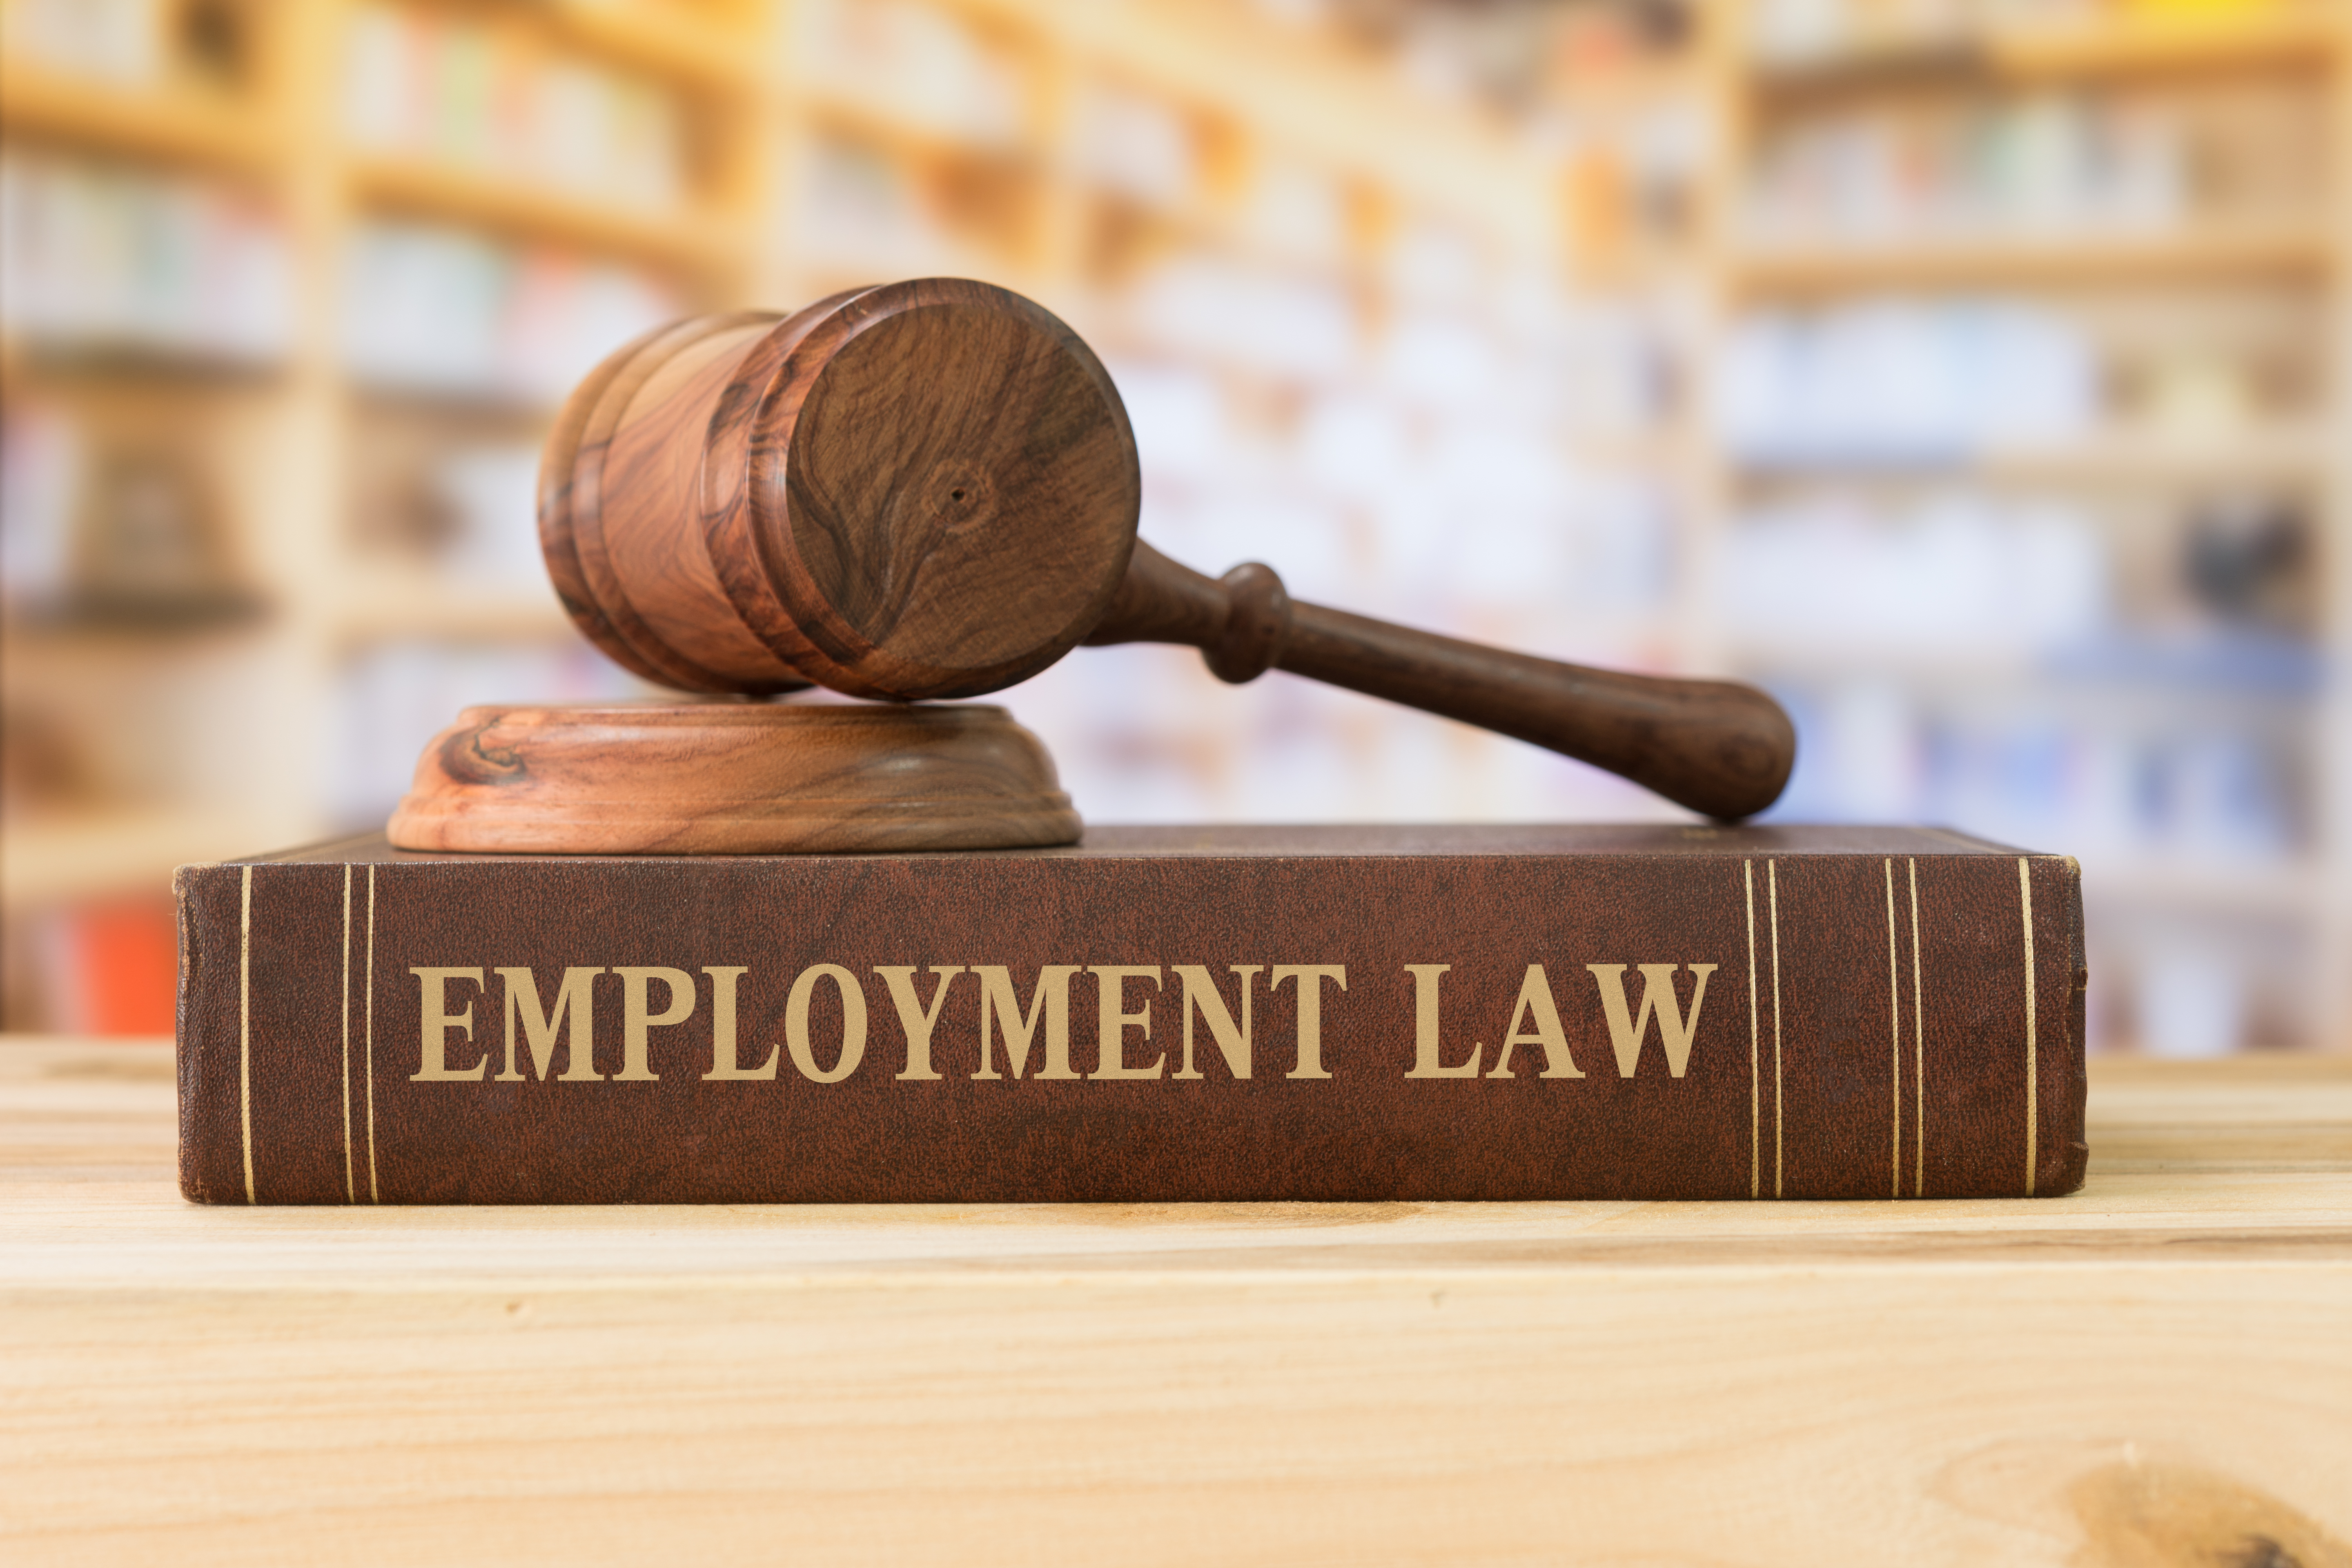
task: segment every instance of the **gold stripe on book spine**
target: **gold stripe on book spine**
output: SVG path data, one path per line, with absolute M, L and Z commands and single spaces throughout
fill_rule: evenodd
M 1743 861 L 1748 953 L 1748 984 L 1750 1005 L 1751 1148 L 1751 1199 L 1760 1195 L 1760 1084 L 1759 1036 L 1753 889 L 1753 860 Z
M 2021 857 L 2018 862 L 2020 875 L 2024 977 L 2026 1074 L 2025 1120 L 2026 1147 L 2025 1195 L 2035 1195 L 2038 1134 L 2038 1062 L 2033 937 L 2029 860 Z
M 253 1150 L 250 1084 L 250 933 L 253 867 L 243 868 L 241 885 L 239 992 L 240 1101 L 242 1154 L 246 1194 L 249 1205 L 257 1204 Z
M 341 1015 L 341 1079 L 347 1203 L 355 1203 L 355 1176 L 350 1085 L 351 1058 L 351 1024 L 352 865 L 345 864 L 342 894 L 342 984 Z
M 1901 1197 L 1902 1111 L 1902 1082 L 1898 938 L 1891 858 L 1883 859 L 1889 948 L 1891 1072 L 1890 1196 Z
M 1768 910 L 1770 932 L 1775 1047 L 1775 1198 L 1783 1196 L 1785 1167 L 1785 1131 L 1780 1003 L 1780 973 L 1778 930 L 1777 890 L 1777 862 L 1768 860 Z
M 1921 954 L 1916 862 L 1914 858 L 1907 860 L 1914 966 L 1915 1069 L 1913 1077 L 1913 1094 L 1915 1108 L 1915 1197 L 1924 1196 L 1925 1118 L 1924 1079 L 1925 1071 L 1924 1028 L 1925 999 Z
M 363 1011 L 366 1126 L 372 1202 L 381 1203 L 377 1164 L 373 1083 L 373 1023 L 376 880 L 374 865 L 368 868 L 365 980 L 365 994 Z

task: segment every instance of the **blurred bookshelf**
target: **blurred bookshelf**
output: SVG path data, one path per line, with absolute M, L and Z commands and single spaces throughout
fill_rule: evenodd
M 568 628 L 537 565 L 530 477 L 546 420 L 579 374 L 645 327 L 692 310 L 799 304 L 842 287 L 923 273 L 978 276 L 1039 298 L 1097 346 L 1123 390 L 1144 452 L 1146 537 L 1204 571 L 1264 558 L 1303 596 L 1566 658 L 1762 679 L 1798 706 L 1809 758 L 1787 815 L 1923 817 L 2084 854 L 2092 890 L 2106 1037 L 2148 1038 L 2149 997 L 2179 993 L 2178 1051 L 2352 1041 L 2342 960 L 2352 949 L 2342 503 L 2343 20 L 2332 5 L 2094 0 L 1421 6 L 1286 0 L 0 0 L 0 386 L 6 406 L 6 1022 L 18 1027 L 99 1015 L 39 994 L 57 952 L 150 952 L 121 932 L 176 862 L 373 826 L 404 787 L 418 747 L 467 701 L 639 694 Z M 1673 816 L 1629 785 L 1463 727 L 1279 679 L 1225 689 L 1181 649 L 1088 649 L 1002 699 L 1047 740 L 1081 808 L 1097 820 Z M 1941 383 L 2021 375 L 1982 417 L 1820 391 L 1896 363 Z M 1906 152 L 1960 180 L 1956 192 L 1869 186 Z
M 2063 846 L 2084 863 L 2095 1037 L 2180 1056 L 2288 1044 L 2342 1047 L 2352 1026 L 2352 763 L 2342 679 L 2352 620 L 2345 556 L 2344 266 L 2347 256 L 2346 13 L 2335 5 L 2209 3 L 1817 5 L 1765 0 L 1731 11 L 1717 66 L 1727 132 L 1713 459 L 1719 465 L 1718 656 L 1785 695 L 1811 746 L 1784 814 L 1945 819 L 1998 838 Z
M 376 791 L 401 787 L 425 711 L 506 690 L 623 696 L 630 684 L 579 652 L 531 555 L 531 469 L 540 436 L 562 393 L 612 346 L 674 314 L 744 296 L 759 224 L 751 158 L 769 22 L 763 9 L 714 5 L 395 5 L 330 0 L 6 0 L 0 7 L 1 381 L 6 416 L 5 818 L 0 835 L 8 1025 L 167 1028 L 169 994 L 141 971 L 172 952 L 167 876 L 174 864 L 327 836 L 373 814 Z

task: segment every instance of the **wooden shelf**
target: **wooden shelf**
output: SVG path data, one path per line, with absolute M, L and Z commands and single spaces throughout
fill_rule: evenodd
M 1888 646 L 1858 638 L 1819 645 L 1733 632 L 1718 632 L 1718 641 L 1732 667 L 1750 676 L 1806 681 L 1852 679 L 1861 671 L 1878 680 L 1893 680 L 1927 690 L 1956 689 L 1979 695 L 1993 688 L 2015 688 L 2041 680 L 2039 650 L 1948 642 L 1912 647 Z
M 2068 441 L 1990 447 L 1978 451 L 1916 458 L 1796 455 L 1731 459 L 1738 478 L 1746 482 L 1804 481 L 1825 479 L 1943 483 L 1959 476 L 1998 482 L 2038 484 L 2160 485 L 2245 479 L 2315 482 L 2324 479 L 2335 455 L 2326 437 L 2315 429 L 2267 426 L 2231 433 L 2192 436 L 2134 430 L 2102 432 Z
M 352 585 L 335 619 L 336 635 L 347 646 L 398 638 L 423 638 L 457 642 L 530 642 L 576 639 L 581 636 L 550 588 L 483 591 L 429 574 L 396 567 L 354 565 L 344 574 Z
M 2319 480 L 2336 456 L 2326 435 L 2317 428 L 2269 425 L 2240 431 L 2196 435 L 2130 430 L 2097 434 L 2071 442 L 1993 447 L 1976 458 L 1977 470 L 1990 477 L 2031 481 L 2139 481 L 2172 483 L 2245 478 Z
M 1746 85 L 1766 99 L 1878 91 L 1954 79 L 1979 85 L 2029 84 L 2326 67 L 2346 47 L 2346 22 L 2317 4 L 2252 17 L 2151 17 L 2028 24 L 1995 27 L 1986 34 L 1932 34 L 1865 42 L 1850 48 L 1752 63 L 1745 75 Z
M 889 248 L 856 254 L 845 249 L 817 251 L 799 258 L 792 271 L 791 286 L 799 291 L 781 301 L 783 307 L 795 307 L 845 289 L 868 288 L 898 279 L 925 276 L 967 276 L 1032 295 L 1045 292 L 1047 285 L 1022 258 L 1005 255 L 982 242 L 968 241 L 901 250 Z
M 2244 279 L 2325 279 L 2336 265 L 2335 239 L 2325 229 L 2301 225 L 2255 228 L 2210 227 L 2139 237 L 2093 235 L 1916 241 L 1852 239 L 1832 248 L 1751 242 L 1726 257 L 1726 284 L 1736 296 L 1807 296 L 1879 289 L 1951 288 L 2069 288 L 2133 282 L 2225 281 Z
M 351 178 L 354 195 L 364 207 L 482 227 L 524 240 L 535 240 L 703 273 L 720 272 L 736 264 L 745 248 L 730 225 L 708 214 L 691 211 L 674 215 L 605 205 L 503 177 L 398 159 L 371 158 L 353 161 Z
M 353 378 L 345 386 L 351 411 L 363 417 L 405 417 L 460 427 L 474 435 L 488 430 L 537 440 L 551 423 L 561 405 L 520 392 L 498 389 L 468 390 L 383 383 Z
M 1017 140 L 998 142 L 978 140 L 944 126 L 909 121 L 899 118 L 887 106 L 830 85 L 812 82 L 800 86 L 794 94 L 805 116 L 818 126 L 853 139 L 877 143 L 897 153 L 927 163 L 944 162 L 1014 166 L 1028 175 L 1037 173 L 1042 162 L 1034 149 Z
M 59 74 L 12 61 L 0 65 L 0 121 L 13 136 L 50 138 L 110 153 L 215 168 L 247 175 L 271 173 L 284 158 L 270 119 L 249 107 L 184 89 L 133 89 Z
M 2352 1531 L 2342 1389 L 2352 1377 L 2344 1258 L 2352 1250 L 2352 1060 L 2304 1055 L 2180 1064 L 2102 1058 L 2089 1063 L 2087 1186 L 2068 1198 L 1921 1203 L 196 1208 L 176 1194 L 174 1064 L 167 1043 L 0 1040 L 1 1358 L 13 1374 L 0 1429 L 14 1460 L 9 1525 L 53 1560 L 322 1562 L 363 1540 L 384 1568 L 530 1554 L 585 1567 L 670 1559 L 1139 1565 L 1190 1560 L 1474 1563 L 1565 1559 L 1755 1563 L 2123 1561 L 2231 1562 L 2254 1535 L 2314 1568 Z M 312 1026 L 320 1052 L 339 1048 L 331 1006 Z
M 1253 232 L 1249 218 L 1234 201 L 1205 194 L 1175 202 L 1158 201 L 1106 184 L 1082 181 L 1077 186 L 1078 197 L 1097 214 L 1124 214 L 1160 241 L 1162 248 L 1191 246 L 1242 264 L 1261 274 L 1344 284 L 1354 289 L 1380 289 L 1381 255 L 1353 226 L 1336 251 L 1286 245 Z
M 177 865 L 215 860 L 254 852 L 255 846 L 297 842 L 310 835 L 311 824 L 275 822 L 237 811 L 179 807 L 103 807 L 17 818 L 0 829 L 0 910 L 19 910 L 128 892 L 168 896 L 172 871 Z
M 558 37 L 617 67 L 682 79 L 692 85 L 731 92 L 749 91 L 761 84 L 761 61 L 726 31 L 696 18 L 690 7 L 670 5 L 656 17 L 648 0 L 601 3 L 596 0 L 557 0 L 542 8 Z
M 30 376 L 52 383 L 106 384 L 133 379 L 148 386 L 175 386 L 207 395 L 273 392 L 281 388 L 289 367 L 284 358 L 258 358 L 194 351 L 124 339 L 25 337 L 11 335 L 0 341 L 0 383 Z
M 2006 76 L 2029 79 L 2088 78 L 2327 65 L 2344 49 L 2347 40 L 2346 16 L 2331 3 L 2277 7 L 2271 15 L 2240 18 L 2180 16 L 2019 27 L 1996 31 L 1988 51 L 1992 67 Z
M 1693 462 L 1695 455 L 1690 444 L 1670 432 L 1653 434 L 1626 431 L 1618 433 L 1581 435 L 1566 444 L 1566 448 L 1578 463 L 1616 470 L 1668 470 L 1683 468 Z
M 1755 676 L 1810 683 L 1851 681 L 1858 676 L 1900 683 L 1919 694 L 1972 701 L 2003 692 L 2031 699 L 2036 710 L 2111 718 L 2119 703 L 2160 704 L 2168 714 L 2243 721 L 2259 712 L 2303 716 L 2314 707 L 2311 690 L 2271 671 L 2233 663 L 2227 650 L 2196 650 L 2168 658 L 2127 647 L 2119 653 L 2099 645 L 2042 647 L 1964 641 L 1957 637 L 1909 646 L 1861 637 L 1816 643 L 1736 632 L 1717 633 L 1719 646 L 1736 668 Z M 2300 650 L 2315 669 L 2325 657 L 2319 648 L 2304 645 Z
M 1067 5 L 1066 0 L 976 0 L 979 5 L 1034 16 L 1060 34 L 1085 65 L 1199 112 L 1226 115 L 1247 123 L 1253 140 L 1282 145 L 1335 173 L 1365 180 L 1403 205 L 1460 217 L 1506 235 L 1556 234 L 1557 215 L 1529 193 L 1557 189 L 1556 169 L 1525 140 L 1470 105 L 1454 111 L 1424 100 L 1420 113 L 1398 114 L 1395 76 L 1382 62 L 1307 31 L 1251 26 L 1245 8 L 1220 5 Z

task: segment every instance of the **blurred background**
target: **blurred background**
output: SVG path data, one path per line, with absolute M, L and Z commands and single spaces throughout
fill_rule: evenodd
M 976 276 L 1038 298 L 1097 345 L 1120 384 L 1144 451 L 1146 538 L 1205 572 L 1263 558 L 1302 596 L 1559 658 L 1759 680 L 1799 715 L 1803 756 L 1778 819 L 1931 822 L 2082 858 L 2090 909 L 2095 1047 L 2179 1056 L 2352 1047 L 2352 443 L 2345 440 L 2352 25 L 2328 0 L 0 0 L 0 578 L 5 592 L 0 873 L 5 1027 L 99 1033 L 167 1031 L 173 981 L 170 868 L 381 825 L 426 739 L 471 700 L 637 695 L 562 618 L 538 563 L 530 500 L 538 442 L 564 391 L 613 346 L 665 318 L 921 274 Z M 1087 649 L 1003 699 L 1048 742 L 1091 821 L 1673 818 L 1674 808 L 1550 754 L 1281 676 L 1225 689 L 1186 649 Z

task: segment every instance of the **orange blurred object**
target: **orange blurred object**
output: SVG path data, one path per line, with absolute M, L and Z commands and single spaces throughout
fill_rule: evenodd
M 155 1036 L 173 1032 L 177 970 L 175 916 L 169 900 L 132 898 L 82 906 L 63 916 L 57 949 L 55 1014 L 77 1034 L 105 1036 Z

